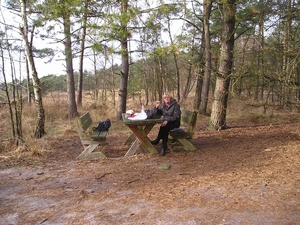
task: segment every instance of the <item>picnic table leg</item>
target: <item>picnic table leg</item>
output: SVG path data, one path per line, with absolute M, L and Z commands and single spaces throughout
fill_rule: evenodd
M 135 134 L 136 133 L 131 133 L 131 134 L 127 139 L 125 143 L 125 145 L 129 145 L 133 143 L 137 138 Z M 148 135 L 149 131 L 150 132 L 154 125 L 152 126 L 153 125 L 149 125 L 145 126 L 143 129 L 143 127 L 139 127 L 140 131 L 141 129 L 142 131 L 145 135 Z
M 133 143 L 130 148 L 125 155 L 126 158 L 126 156 L 130 156 L 134 155 L 138 148 L 141 144 L 139 140 L 137 138 Z
M 154 124 L 148 124 L 150 125 L 146 125 L 143 130 L 143 133 L 147 136 L 154 126 Z
M 131 134 L 128 138 L 125 143 L 125 145 L 129 145 L 133 143 L 136 139 L 136 137 L 134 133 L 131 133 Z
M 149 137 L 148 139 L 147 135 L 151 130 L 154 126 L 156 124 L 148 124 L 150 125 L 146 125 L 144 128 L 135 126 L 131 126 L 129 125 L 130 128 L 133 132 L 137 138 L 136 140 L 131 147 L 128 152 L 131 152 L 129 154 L 134 154 L 137 149 L 140 145 L 142 143 L 147 149 L 148 151 L 152 153 L 156 153 L 157 152 L 156 150 L 150 142 Z M 140 143 L 138 142 L 142 142 Z M 127 155 L 127 153 L 125 154 Z

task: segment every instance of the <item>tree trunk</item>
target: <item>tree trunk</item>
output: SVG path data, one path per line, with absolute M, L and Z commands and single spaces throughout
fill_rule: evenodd
M 32 97 L 31 94 L 31 87 L 30 76 L 29 67 L 27 59 L 25 60 L 26 64 L 26 68 L 27 82 L 27 101 L 29 106 L 31 106 L 32 99 L 30 98 Z
M 8 108 L 10 117 L 11 131 L 12 136 L 14 139 L 16 135 L 15 130 L 15 125 L 13 117 L 13 112 L 10 97 L 10 91 L 7 83 L 6 76 L 5 70 L 6 72 L 5 66 L 5 64 L 6 66 L 4 57 L 3 44 L 2 40 L 0 42 L 1 61 L 2 63 L 2 73 L 4 81 L 3 84 L 3 88 L 5 92 L 7 100 Z
M 24 43 L 24 44 L 26 59 L 28 61 L 30 74 L 32 75 L 33 81 L 33 86 L 35 101 L 36 106 L 38 114 L 37 117 L 37 123 L 34 135 L 35 138 L 41 138 L 45 133 L 45 128 L 44 130 L 45 122 L 45 114 L 43 106 L 42 97 L 41 85 L 38 76 L 35 65 L 34 60 L 32 49 L 32 45 L 29 44 L 28 37 L 28 26 L 27 19 L 26 6 L 26 2 L 25 0 L 21 0 L 19 1 L 20 5 L 21 15 L 22 19 L 23 27 L 20 27 L 20 32 L 21 32 Z
M 215 130 L 222 129 L 226 127 L 226 114 L 228 99 L 230 79 L 231 72 L 232 68 L 233 56 L 234 38 L 235 16 L 236 9 L 235 4 L 235 0 L 230 0 L 222 4 L 223 19 L 223 23 L 222 40 L 220 52 L 220 62 L 218 71 L 217 75 L 216 86 L 214 94 L 214 98 L 212 106 L 212 111 L 210 119 L 210 124 L 211 128 Z
M 182 95 L 182 99 L 186 99 L 188 95 L 191 91 L 195 83 L 193 82 L 192 84 L 193 75 L 194 71 L 193 64 L 190 59 L 189 61 L 188 59 L 187 75 L 186 82 L 185 80 L 185 85 L 183 86 Z M 194 34 L 191 43 L 191 57 L 193 58 L 195 54 L 195 37 Z
M 128 40 L 127 42 L 128 35 L 127 26 L 127 22 L 123 21 L 121 21 L 121 29 L 124 33 L 125 34 L 122 38 L 120 42 L 121 42 L 122 65 L 121 74 L 120 84 L 119 97 L 119 104 L 117 112 L 117 118 L 118 120 L 122 120 L 122 114 L 126 111 L 127 91 L 128 80 L 129 68 L 128 46 Z M 128 5 L 128 0 L 121 0 L 122 4 L 121 13 L 123 14 L 127 13 Z
M 210 36 L 209 19 L 210 17 L 212 4 L 211 0 L 204 0 L 203 9 L 204 7 L 204 21 L 205 49 L 205 69 L 203 83 L 199 113 L 200 113 L 205 115 L 206 113 L 208 101 L 209 90 L 210 86 L 211 68 L 212 67 L 211 62 L 211 46 L 210 41 L 211 43 Z
M 69 118 L 72 119 L 78 116 L 77 107 L 75 99 L 75 84 L 74 80 L 73 61 L 72 49 L 71 36 L 71 30 L 70 32 L 71 24 L 69 10 L 66 5 L 63 5 L 63 14 L 62 12 L 63 18 L 64 34 L 65 40 L 64 38 L 65 54 L 66 67 L 67 79 L 67 84 L 68 102 L 68 106 Z
M 162 60 L 163 60 L 161 56 L 159 56 L 159 55 L 155 57 L 156 61 L 155 63 L 158 68 L 156 70 L 156 74 L 155 72 L 156 78 L 154 78 L 154 82 L 156 82 L 157 89 L 158 95 L 158 99 L 161 101 L 164 93 L 164 85 L 165 87 L 164 80 L 166 72 L 164 67 L 163 69 L 163 64 Z
M 258 56 L 258 69 L 260 77 L 261 82 L 260 87 L 260 95 L 259 100 L 262 101 L 264 100 L 265 79 L 264 70 L 264 28 L 265 30 L 264 24 L 265 18 L 264 14 L 264 10 L 261 11 L 259 15 L 259 35 Z M 263 0 L 260 0 L 261 4 L 263 3 Z M 269 89 L 268 92 L 269 94 Z
M 283 69 L 282 74 L 283 74 L 285 78 L 285 82 L 283 94 L 283 102 L 284 106 L 291 110 L 291 106 L 290 104 L 292 100 L 291 89 L 288 87 L 293 83 L 293 79 L 291 75 L 292 74 L 291 57 L 291 38 L 292 10 L 292 4 L 291 6 L 292 1 L 291 0 L 287 0 L 286 2 L 286 6 L 284 18 L 284 42 L 283 48 L 284 46 L 283 52 L 284 50 L 283 59 Z
M 80 48 L 81 50 L 80 54 L 79 67 L 78 84 L 77 89 L 77 106 L 80 107 L 82 106 L 82 99 L 83 75 L 83 61 L 84 57 L 85 43 L 87 26 L 87 22 L 88 4 L 89 0 L 85 0 L 84 3 L 84 11 L 82 20 L 83 25 L 82 30 L 81 44 Z
M 122 112 L 123 114 L 126 110 L 127 91 L 128 77 L 129 70 L 129 66 L 127 50 L 127 41 L 123 41 L 121 42 L 122 54 L 122 66 L 120 83 L 119 98 L 119 105 L 117 119 L 121 120 L 122 118 Z
M 176 71 L 177 85 L 176 83 L 177 93 L 177 100 L 179 103 L 180 99 L 180 73 L 178 64 L 177 53 L 177 49 L 173 49 L 173 55 Z M 175 46 L 174 43 L 171 32 L 170 21 L 169 17 L 167 22 L 168 24 L 168 32 L 170 40 L 172 46 Z
M 198 66 L 199 64 L 198 74 L 197 78 L 196 83 L 195 97 L 193 106 L 194 110 L 199 110 L 199 108 L 201 101 L 201 97 L 203 82 L 204 64 L 203 60 L 204 50 L 204 42 L 202 41 L 201 44 L 199 51 L 199 58 L 198 56 L 199 61 Z M 203 41 L 205 39 L 204 36 L 204 29 L 202 32 L 202 39 Z

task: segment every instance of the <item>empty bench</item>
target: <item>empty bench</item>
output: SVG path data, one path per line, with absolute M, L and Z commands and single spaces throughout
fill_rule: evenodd
M 81 154 L 77 157 L 78 160 L 86 158 L 90 158 L 107 157 L 101 152 L 92 152 L 99 146 L 107 145 L 106 138 L 108 131 L 103 131 L 93 130 L 93 122 L 89 112 L 85 112 L 84 114 L 77 119 L 78 133 L 82 144 L 84 148 L 84 149 Z
M 182 146 L 175 146 L 173 149 L 174 152 L 181 151 L 194 151 L 198 149 L 190 142 L 190 141 L 193 137 L 197 119 L 197 111 L 192 111 L 185 109 L 181 109 L 181 126 L 170 131 L 170 135 L 173 140 L 176 140 L 180 142 Z

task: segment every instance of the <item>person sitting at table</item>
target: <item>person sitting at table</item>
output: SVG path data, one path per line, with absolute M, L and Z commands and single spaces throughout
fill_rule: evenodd
M 176 100 L 169 94 L 168 93 L 163 95 L 163 103 L 161 106 L 160 101 L 156 101 L 155 107 L 154 109 L 158 115 L 162 115 L 162 123 L 159 130 L 157 137 L 155 140 L 151 141 L 151 144 L 156 145 L 158 144 L 161 139 L 162 139 L 162 150 L 158 153 L 162 156 L 166 154 L 167 146 L 169 131 L 180 126 L 181 113 L 180 106 Z

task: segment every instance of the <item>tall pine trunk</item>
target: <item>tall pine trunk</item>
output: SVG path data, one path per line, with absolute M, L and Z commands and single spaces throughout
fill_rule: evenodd
M 228 100 L 230 79 L 232 67 L 233 57 L 234 39 L 235 17 L 236 8 L 235 3 L 236 0 L 229 0 L 227 1 L 222 1 L 223 23 L 222 40 L 220 52 L 220 62 L 218 71 L 217 75 L 216 86 L 214 93 L 214 97 L 212 107 L 212 111 L 210 119 L 210 124 L 211 128 L 215 130 L 222 129 L 226 127 L 226 116 Z
M 69 118 L 72 119 L 78 116 L 77 107 L 75 97 L 75 83 L 74 79 L 73 62 L 72 48 L 71 37 L 71 26 L 70 13 L 68 7 L 67 9 L 67 5 L 63 4 L 62 8 L 63 14 L 62 12 L 63 18 L 64 33 L 65 41 L 64 39 L 65 53 L 66 68 L 67 78 L 67 84 L 68 102 L 68 106 Z
M 81 45 L 80 47 L 81 51 L 80 53 L 79 68 L 78 82 L 77 89 L 77 106 L 80 107 L 82 106 L 82 95 L 83 89 L 82 91 L 83 85 L 83 63 L 85 47 L 86 34 L 87 28 L 87 23 L 88 5 L 89 0 L 85 0 L 84 3 L 84 11 L 82 20 L 83 25 L 82 30 Z
M 211 44 L 210 35 L 209 22 L 211 11 L 212 4 L 211 0 L 204 0 L 203 9 L 204 7 L 204 21 L 205 49 L 205 70 L 204 74 L 202 92 L 201 97 L 201 101 L 199 111 L 200 113 L 205 115 L 206 113 L 208 101 L 209 89 L 210 85 L 211 69 Z
M 194 97 L 193 109 L 198 111 L 201 103 L 201 98 L 203 82 L 204 72 L 204 54 L 205 46 L 203 41 L 202 41 L 200 47 L 198 55 L 198 61 L 199 59 L 198 66 L 198 72 L 196 82 L 195 99 Z M 202 36 L 202 40 L 205 40 L 204 39 L 204 29 L 203 27 Z
M 127 25 L 127 21 L 122 19 L 121 24 L 121 29 L 123 33 L 120 43 L 121 42 L 122 65 L 121 74 L 120 84 L 119 95 L 119 102 L 117 114 L 117 119 L 120 120 L 122 119 L 122 114 L 126 111 L 127 91 L 128 80 L 129 72 L 129 66 L 128 45 L 128 39 L 127 41 L 128 36 Z M 126 14 L 128 9 L 128 0 L 122 0 L 121 12 L 122 14 Z

